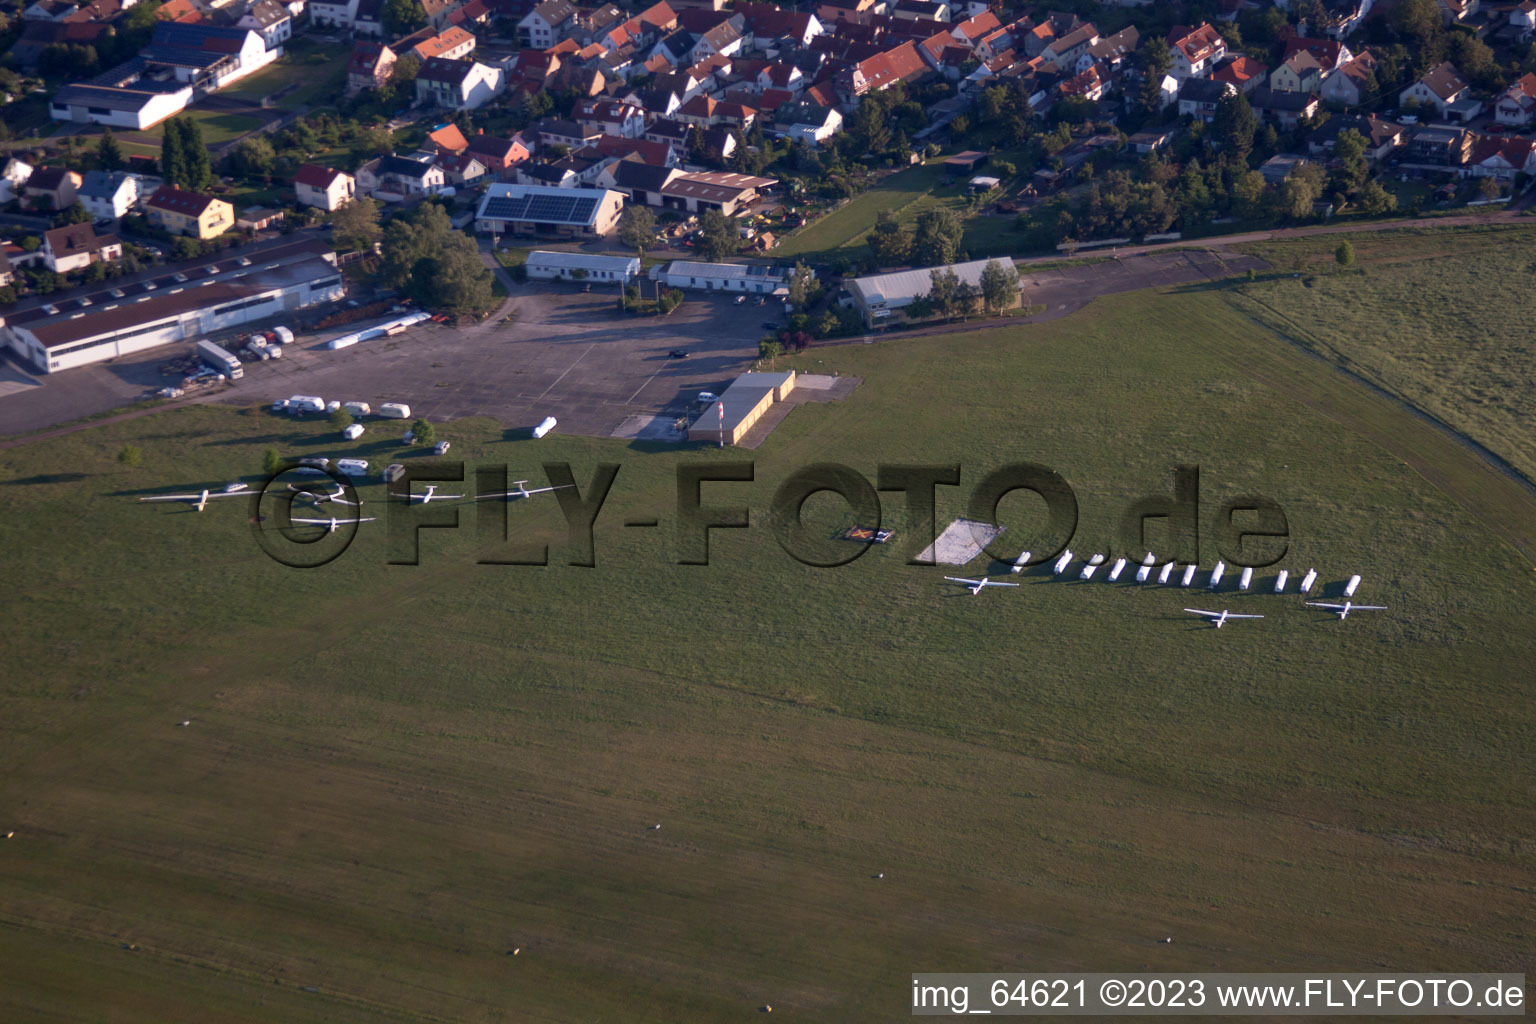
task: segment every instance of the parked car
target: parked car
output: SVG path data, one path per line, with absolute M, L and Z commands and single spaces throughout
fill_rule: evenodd
M 689 358 L 689 353 L 687 350 L 679 349 L 673 349 L 668 351 L 668 358 L 675 359 Z
M 433 455 L 440 456 L 445 455 L 449 450 L 452 444 L 448 441 L 444 440 L 438 442 L 433 449 Z
M 330 459 L 323 457 L 305 457 L 298 460 L 298 465 L 304 467 L 311 467 L 321 469 L 327 469 L 330 465 Z
M 743 294 L 736 297 L 733 304 L 740 305 L 744 304 L 747 300 L 747 296 Z
M 184 389 L 174 386 L 167 386 L 159 389 L 157 393 L 161 398 L 176 398 L 181 397 L 184 393 Z

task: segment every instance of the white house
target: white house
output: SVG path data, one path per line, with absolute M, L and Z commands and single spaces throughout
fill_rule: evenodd
M 152 83 L 136 80 L 122 87 L 70 84 L 60 88 L 50 102 L 50 116 L 53 120 L 100 124 L 111 127 L 143 130 L 179 113 L 191 103 L 194 91 L 190 83 Z
M 251 30 L 260 34 L 268 50 L 273 50 L 282 46 L 292 35 L 292 18 L 287 8 L 276 0 L 257 0 L 236 23 L 236 27 Z
M 500 68 L 473 61 L 459 61 L 440 58 L 431 58 L 422 65 L 415 81 L 417 102 L 423 105 L 462 110 L 478 109 L 505 90 L 505 72 Z
M 295 177 L 295 190 L 300 204 L 328 211 L 334 211 L 354 197 L 356 188 L 355 179 L 346 173 L 314 164 L 306 164 L 300 167 Z
M 83 184 L 77 191 L 76 197 L 95 220 L 116 220 L 126 215 L 137 203 L 139 196 L 139 183 L 136 176 L 124 172 L 89 171 L 85 174 Z
M 1469 85 L 1460 75 L 1455 66 L 1448 62 L 1443 62 L 1399 94 L 1399 105 L 1405 105 L 1411 101 L 1423 105 L 1433 105 L 1442 118 L 1446 117 L 1448 108 L 1467 93 Z
M 771 295 L 782 291 L 787 292 L 790 269 L 776 266 L 710 263 L 681 260 L 675 260 L 667 264 L 659 264 L 650 269 L 650 279 L 670 287 Z
M 1495 106 L 1494 117 L 1499 124 L 1509 126 L 1523 126 L 1531 124 L 1536 118 L 1536 74 L 1526 74 L 1511 85 L 1502 95 Z
M 311 0 L 308 7 L 312 24 L 319 29 L 328 27 L 344 29 L 351 28 L 355 21 L 360 0 Z
M 122 242 L 114 235 L 97 236 L 91 224 L 83 223 L 52 229 L 45 233 L 42 248 L 44 260 L 49 269 L 61 274 L 83 269 L 92 263 L 100 261 L 105 262 L 118 259 L 122 256 Z
M 517 23 L 519 41 L 527 48 L 540 50 L 547 49 L 565 37 L 565 33 L 575 22 L 578 10 L 567 0 L 548 0 L 535 7 Z
M 1170 73 L 1181 81 L 1191 78 L 1202 78 L 1208 75 L 1227 53 L 1225 40 L 1209 22 L 1192 29 L 1185 26 L 1175 29 L 1168 40 L 1170 51 Z

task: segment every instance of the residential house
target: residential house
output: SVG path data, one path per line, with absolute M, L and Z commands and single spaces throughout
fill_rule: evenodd
M 1467 163 L 1471 156 L 1476 134 L 1467 129 L 1451 125 L 1419 125 L 1412 131 L 1404 148 L 1403 164 L 1427 168 L 1460 168 Z
M 1516 127 L 1530 125 L 1536 118 L 1536 75 L 1528 73 L 1517 80 L 1501 95 L 1495 106 L 1494 119 L 1498 124 Z
M 78 189 L 83 183 L 82 175 L 65 168 L 43 166 L 36 169 L 24 182 L 21 193 L 21 202 L 24 209 L 31 210 L 58 211 L 66 209 L 74 203 Z
M 537 127 L 540 150 L 553 146 L 564 146 L 567 150 L 574 151 L 584 148 L 606 133 L 598 129 L 589 128 L 570 120 L 558 119 L 540 122 Z
M 333 211 L 355 198 L 356 182 L 352 176 L 343 172 L 315 164 L 304 164 L 298 169 L 294 181 L 298 202 L 302 205 L 329 211 Z
M 98 236 L 90 223 L 80 223 L 57 228 L 45 232 L 42 249 L 46 266 L 57 273 L 67 273 L 82 269 L 96 262 L 107 262 L 121 258 L 123 243 L 113 234 Z
M 911 82 L 928 73 L 929 69 L 914 43 L 906 42 L 895 48 L 860 61 L 836 76 L 837 93 L 844 103 L 851 104 L 868 92 L 884 90 L 897 82 Z
M 1467 94 L 1469 85 L 1451 62 L 1443 62 L 1399 94 L 1399 106 L 1411 103 L 1433 106 L 1441 117 L 1448 117 L 1451 106 Z
M 438 124 L 427 134 L 426 140 L 432 150 L 440 154 L 453 155 L 464 152 L 468 147 L 468 142 L 458 126 L 451 121 Z
M 1225 41 L 1218 31 L 1207 22 L 1197 27 L 1180 26 L 1173 29 L 1168 38 L 1170 53 L 1169 73 L 1181 82 L 1190 78 L 1205 78 L 1227 54 Z
M 775 112 L 775 124 L 793 141 L 804 141 L 814 146 L 818 146 L 832 138 L 842 129 L 843 117 L 835 107 L 822 106 L 811 101 L 783 105 Z
M 1315 117 L 1320 106 L 1318 98 L 1311 93 L 1299 92 L 1278 92 L 1265 86 L 1254 90 L 1250 98 L 1251 107 L 1260 117 L 1272 120 L 1283 130 L 1291 130 L 1298 126 L 1302 120 Z
M 771 3 L 738 2 L 732 10 L 743 17 L 747 33 L 751 36 L 759 48 L 780 48 L 785 45 L 793 50 L 809 46 L 812 39 L 826 31 L 822 21 L 814 14 L 806 11 L 784 10 Z
M 227 202 L 212 196 L 162 185 L 143 204 L 149 224 L 171 234 L 185 235 L 202 239 L 213 238 L 233 228 L 235 224 L 233 207 Z
M 469 137 L 466 152 L 474 156 L 486 167 L 488 174 L 504 180 L 510 176 L 516 166 L 529 159 L 531 155 L 530 147 L 519 137 L 507 138 L 489 135 L 482 133 Z
M 1369 102 L 1374 98 L 1378 85 L 1375 75 L 1377 60 L 1369 50 L 1360 53 L 1338 67 L 1334 74 L 1328 76 L 1322 83 L 1321 95 L 1325 102 L 1349 108 L 1356 108 Z
M 1301 49 L 1292 53 L 1270 74 L 1269 87 L 1274 91 L 1315 93 L 1320 90 L 1324 74 L 1324 65 L 1311 50 Z
M 1508 18 L 1508 23 L 1519 41 L 1528 41 L 1536 35 L 1536 0 L 1526 0 L 1510 10 Z
M 1211 80 L 1232 85 L 1240 92 L 1246 95 L 1250 94 L 1264 82 L 1267 69 L 1266 65 L 1249 57 L 1239 55 L 1223 61 L 1211 74 Z
M 547 49 L 566 37 L 576 26 L 578 12 L 574 5 L 566 0 L 547 0 L 533 8 L 517 24 L 518 39 L 523 47 L 539 50 Z
M 397 198 L 437 194 L 446 184 L 446 174 L 428 154 L 427 159 L 387 156 L 370 161 L 359 167 L 356 184 L 359 190 L 387 201 Z
M 1379 163 L 1404 144 L 1406 137 L 1405 126 L 1372 116 L 1335 116 L 1328 119 L 1322 126 L 1310 133 L 1307 140 L 1309 152 L 1315 157 L 1331 154 L 1339 134 L 1347 130 L 1355 130 L 1365 141 L 1365 155 L 1372 163 Z
M 380 88 L 387 84 L 397 59 L 395 52 L 388 46 L 377 42 L 357 42 L 354 47 L 347 69 L 347 93 L 351 96 L 363 91 Z
M 1517 174 L 1530 174 L 1536 171 L 1536 143 L 1529 139 L 1512 136 L 1487 135 L 1474 142 L 1467 164 L 1468 173 L 1475 177 L 1489 177 L 1505 181 L 1513 180 Z
M 1179 115 L 1197 118 L 1207 122 L 1212 121 L 1219 102 L 1223 96 L 1237 93 L 1236 87 L 1228 82 L 1218 82 L 1210 79 L 1196 78 L 1188 78 L 1180 85 L 1178 96 Z
M 1100 37 L 1094 24 L 1088 23 L 1051 40 L 1039 56 L 1063 69 L 1068 69 L 1073 67 L 1078 57 L 1099 41 Z
M 1106 71 L 1113 72 L 1119 69 L 1139 44 L 1140 36 L 1138 30 L 1133 26 L 1129 26 L 1112 36 L 1099 39 L 1077 56 L 1074 66 L 1078 73 L 1085 71 L 1090 66 L 1097 66 Z
M 473 155 L 466 152 L 457 154 L 439 154 L 434 162 L 443 171 L 448 184 L 456 186 L 474 183 L 486 177 L 488 168 Z
M 478 109 L 497 95 L 504 89 L 504 74 L 501 69 L 477 62 L 432 58 L 424 62 L 415 80 L 416 97 L 419 104 L 450 109 L 467 110 Z
M 356 18 L 359 0 L 311 0 L 308 6 L 311 22 L 317 28 L 324 28 L 351 29 Z
M 239 19 L 235 27 L 254 31 L 260 34 L 268 50 L 276 50 L 292 36 L 292 17 L 287 8 L 276 0 L 256 0 Z
M 638 138 L 644 134 L 646 118 L 646 110 L 632 103 L 611 99 L 589 99 L 576 102 L 571 119 L 585 129 L 628 138 Z
M 83 183 L 77 191 L 76 197 L 95 220 L 117 220 L 126 215 L 137 203 L 139 196 L 139 182 L 137 176 L 124 172 L 89 171 L 84 176 Z
M 410 49 L 421 61 L 425 62 L 433 58 L 439 58 L 449 60 L 460 60 L 468 58 L 474 51 L 476 44 L 475 36 L 459 26 L 450 26 L 439 32 L 428 35 L 414 42 Z
M 351 28 L 354 38 L 363 38 L 382 39 L 385 33 L 383 18 L 384 0 L 359 0 Z

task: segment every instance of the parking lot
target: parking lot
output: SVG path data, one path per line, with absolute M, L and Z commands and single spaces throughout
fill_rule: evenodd
M 546 416 L 556 416 L 562 431 L 605 437 L 638 420 L 670 422 L 687 411 L 689 400 L 702 390 L 718 391 L 755 359 L 764 321 L 782 318 L 782 307 L 735 304 L 733 298 L 690 293 L 688 300 L 669 317 L 635 317 L 616 310 L 617 291 L 585 292 L 577 285 L 541 284 L 517 286 L 508 322 L 495 318 L 465 329 L 425 323 L 393 338 L 380 338 L 337 351 L 320 348 L 321 340 L 304 338 L 279 361 L 258 364 L 217 400 L 238 403 L 267 402 L 297 394 L 317 395 L 329 399 L 409 403 L 413 413 L 437 421 L 488 415 L 512 429 L 531 428 Z M 668 358 L 671 349 L 687 350 L 687 359 Z

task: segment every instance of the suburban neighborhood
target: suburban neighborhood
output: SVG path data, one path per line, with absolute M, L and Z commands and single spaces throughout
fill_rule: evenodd
M 337 302 L 419 298 L 435 314 L 479 316 L 526 275 L 527 251 L 554 247 L 596 259 L 637 255 L 644 271 L 625 276 L 637 307 L 656 260 L 765 267 L 768 279 L 815 276 L 817 306 L 797 306 L 764 342 L 792 345 L 922 318 L 1021 305 L 1017 289 L 985 296 L 967 268 L 997 260 L 1006 281 L 1019 258 L 1283 227 L 1522 205 L 1536 165 L 1536 7 L 1438 0 L 1226 0 L 1211 4 L 1078 3 L 1070 13 L 1045 6 L 932 0 L 794 6 L 705 0 L 579 7 L 566 0 L 167 1 L 59 0 L 11 11 L 0 87 L 5 90 L 3 303 L 59 305 L 106 281 L 166 264 L 233 258 L 265 239 L 297 232 L 325 241 L 343 279 Z M 912 270 L 959 279 L 959 292 L 872 308 L 856 276 Z M 111 301 L 78 316 L 116 324 L 94 356 L 110 360 L 165 336 Z M 43 373 L 80 363 L 80 341 L 46 355 L 9 325 L 3 330 L 12 351 Z M 679 290 L 720 288 L 720 278 L 660 272 Z M 421 235 L 455 235 L 422 263 Z M 324 288 L 289 306 L 306 311 Z

